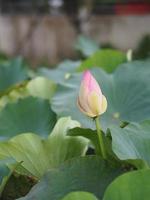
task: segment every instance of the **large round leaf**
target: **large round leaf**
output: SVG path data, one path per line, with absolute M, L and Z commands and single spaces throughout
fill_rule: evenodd
M 138 167 L 144 167 L 147 163 L 150 167 L 150 121 L 146 121 L 140 124 L 135 123 L 131 124 L 124 128 L 114 127 L 110 129 L 110 130 L 112 137 L 112 146 L 113 150 L 118 157 L 119 158 L 122 160 L 136 160 L 131 162 Z
M 119 124 L 123 121 L 136 122 L 142 121 L 150 118 L 150 108 L 149 104 L 150 100 L 150 66 L 149 68 L 150 62 L 146 61 L 145 62 L 135 61 L 137 62 L 132 62 L 124 64 L 117 69 L 113 74 L 108 74 L 100 69 L 95 69 L 91 70 L 93 74 L 99 83 L 101 87 L 102 91 L 106 97 L 108 102 L 108 107 L 106 112 L 101 117 L 101 123 L 103 128 L 105 129 L 109 127 L 113 124 Z M 76 102 L 79 90 L 81 79 L 81 75 L 76 74 L 72 77 L 66 83 L 58 85 L 58 89 L 53 98 L 52 103 L 52 107 L 55 112 L 60 116 L 64 116 L 69 115 L 74 119 L 76 119 L 81 122 L 83 126 L 88 127 L 94 127 L 94 122 L 82 114 L 77 107 Z
M 74 127 L 79 126 L 79 123 L 68 118 L 62 118 L 58 120 L 58 121 L 53 130 L 50 134 L 48 138 L 44 140 L 36 134 L 29 133 L 21 134 L 13 138 L 8 141 L 0 143 L 0 158 L 4 158 L 11 157 L 18 162 L 21 162 L 22 166 L 31 174 L 39 179 L 49 169 L 58 167 L 60 164 L 69 159 L 77 156 L 81 156 L 85 155 L 87 148 L 88 143 L 87 139 L 82 138 L 80 137 L 76 137 L 66 136 L 68 130 Z M 20 174 L 22 171 L 19 170 Z
M 30 192 L 26 197 L 19 199 L 22 200 L 35 200 L 33 199 L 39 200 L 48 199 L 59 200 L 69 193 L 71 192 L 78 191 L 84 191 L 92 193 L 96 196 L 101 199 L 105 190 L 109 183 L 111 183 L 113 179 L 121 173 L 121 171 L 122 170 L 113 168 L 110 164 L 105 161 L 100 159 L 100 157 L 93 156 L 89 157 L 88 156 L 86 157 L 73 159 L 67 162 L 58 169 L 56 170 L 51 170 L 45 174 L 45 175 L 40 182 L 32 188 Z
M 44 136 L 48 135 L 54 126 L 56 122 L 56 117 L 55 113 L 51 110 L 50 105 L 48 100 L 46 100 L 38 98 L 31 97 L 27 97 L 27 98 L 19 100 L 15 103 L 11 104 L 11 103 L 6 105 L 0 113 L 0 137 L 3 138 L 7 138 L 21 133 L 30 132 L 36 133 L 40 135 Z
M 104 196 L 103 200 L 143 200 L 149 200 L 150 194 L 150 171 L 149 169 L 147 170 L 141 170 L 133 172 L 128 173 L 121 176 L 116 179 L 107 189 Z
M 28 75 L 27 77 L 27 71 L 25 67 L 22 59 L 21 58 L 17 58 L 17 59 L 10 61 L 5 64 L 1 64 L 0 67 L 0 94 L 4 92 L 6 90 L 10 88 L 10 87 L 22 82 L 22 81 L 27 79 Z
M 126 61 L 126 55 L 123 53 L 119 51 L 115 50 L 107 49 L 103 49 L 105 50 L 100 50 L 95 53 L 90 57 L 89 58 L 82 62 L 78 70 L 81 71 L 85 71 L 83 70 L 95 67 L 99 67 L 104 69 L 108 72 L 111 72 L 115 70 L 118 66 Z

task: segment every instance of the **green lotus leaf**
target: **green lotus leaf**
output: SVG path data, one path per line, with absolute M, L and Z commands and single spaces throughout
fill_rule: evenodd
M 37 73 L 39 76 L 43 76 L 55 82 L 56 83 L 62 83 L 67 81 L 77 69 L 77 68 L 80 64 L 80 61 L 76 61 L 66 60 L 64 61 L 58 65 L 56 69 L 52 69 L 42 68 L 38 69 Z
M 107 186 L 121 173 L 121 169 L 117 168 L 117 169 L 112 166 L 106 161 L 102 160 L 99 156 L 85 156 L 87 157 L 83 157 L 75 158 L 65 163 L 57 169 L 55 170 L 51 170 L 44 175 L 44 176 L 39 183 L 32 188 L 28 195 L 24 197 L 19 199 L 20 200 L 31 200 L 35 199 L 38 200 L 49 199 L 58 200 L 64 198 L 68 193 L 78 191 L 89 192 L 93 194 L 99 199 L 101 199 Z
M 146 170 L 140 170 L 132 172 L 127 173 L 119 177 L 112 182 L 107 189 L 104 196 L 103 200 L 141 200 L 141 199 L 145 200 L 149 200 L 150 192 L 150 170 L 148 169 Z
M 110 130 L 112 138 L 112 146 L 113 150 L 119 159 L 124 160 L 131 160 L 128 162 L 130 162 L 139 168 L 147 167 L 147 165 L 150 166 L 150 121 L 146 121 L 139 124 L 137 123 L 132 123 L 123 129 L 118 127 L 114 127 L 110 128 Z
M 4 95 L 0 98 L 0 109 L 1 109 L 7 105 L 8 103 L 12 103 L 17 102 L 18 98 L 19 99 L 25 98 L 29 96 L 37 97 L 50 100 L 52 97 L 56 89 L 56 84 L 52 81 L 46 78 L 42 77 L 37 77 L 23 84 L 12 87 L 11 90 Z
M 87 129 L 79 127 L 75 127 L 75 128 L 68 130 L 68 135 L 76 137 L 76 136 L 80 136 L 88 139 L 89 141 L 89 146 L 93 149 L 96 154 L 101 156 L 102 158 L 102 153 L 100 147 L 99 149 L 99 144 L 98 140 L 97 131 L 95 130 Z M 103 140 L 105 144 L 105 148 L 107 155 L 107 159 L 110 160 L 111 160 L 111 162 L 117 166 L 119 163 L 120 162 L 112 150 L 112 142 L 111 138 L 109 134 L 107 134 L 106 137 L 103 137 Z
M 108 72 L 112 72 L 113 71 L 121 64 L 126 62 L 126 55 L 123 53 L 117 50 L 107 49 L 103 49 L 105 50 L 100 50 L 96 52 L 84 61 L 83 61 L 79 67 L 78 71 L 83 71 L 87 69 L 90 69 L 94 67 L 98 67 L 102 68 Z
M 22 133 L 31 132 L 36 133 L 42 136 L 46 136 L 50 133 L 54 126 L 56 122 L 56 117 L 55 113 L 51 110 L 50 105 L 48 100 L 40 99 L 42 98 L 26 97 L 28 98 L 21 99 L 14 103 L 10 103 L 5 106 L 0 112 L 0 138 L 3 139 L 9 138 L 18 134 Z
M 27 92 L 32 96 L 38 97 L 50 100 L 54 93 L 56 88 L 56 86 L 54 82 L 43 77 L 36 77 L 36 78 L 28 82 L 27 86 L 26 87 Z
M 5 63 L 1 63 L 0 66 L 0 96 L 8 90 L 13 86 L 19 84 L 23 81 L 27 79 L 28 77 L 27 72 L 27 68 L 26 70 L 25 65 L 22 59 L 20 58 L 18 58 L 11 61 Z
M 66 135 L 68 130 L 80 125 L 77 121 L 72 121 L 69 117 L 67 118 L 63 118 L 59 119 L 53 130 L 49 135 L 48 139 L 44 139 L 37 135 L 32 133 L 28 133 L 22 134 L 12 138 L 8 141 L 0 143 L 0 158 L 6 158 L 11 157 L 18 162 L 21 162 L 22 167 L 32 174 L 32 176 L 37 177 L 38 179 L 42 177 L 45 172 L 49 169 L 58 167 L 62 163 L 67 160 L 71 158 L 85 155 L 87 149 L 88 143 L 87 139 L 80 137 L 72 137 Z M 22 168 L 20 172 L 22 172 Z M 19 169 L 16 170 L 19 171 Z

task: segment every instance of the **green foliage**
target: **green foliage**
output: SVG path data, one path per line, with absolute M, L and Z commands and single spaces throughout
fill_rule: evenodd
M 141 199 L 148 200 L 149 196 L 150 174 L 149 170 L 150 164 L 150 73 L 150 60 L 142 61 L 127 62 L 126 55 L 118 50 L 108 49 L 99 49 L 98 45 L 87 37 L 79 36 L 76 48 L 86 59 L 82 61 L 76 61 L 66 60 L 58 65 L 56 69 L 50 69 L 42 68 L 35 71 L 27 68 L 21 57 L 13 60 L 4 59 L 0 60 L 0 199 L 5 200 L 11 200 L 15 199 L 26 200 L 86 200 L 136 200 Z M 79 110 L 77 106 L 77 99 L 80 87 L 82 76 L 82 71 L 89 69 L 100 85 L 102 92 L 106 97 L 108 102 L 108 106 L 107 110 L 100 118 L 104 147 L 106 151 L 106 159 L 102 159 L 103 155 L 101 151 L 94 120 L 85 116 Z M 92 156 L 86 156 L 92 148 Z M 142 48 L 147 52 L 144 41 Z
M 22 134 L 10 139 L 9 141 L 3 142 L 0 143 L 0 158 L 7 158 L 11 157 L 18 162 L 22 162 L 21 165 L 29 172 L 35 177 L 40 178 L 47 170 L 52 168 L 57 167 L 66 160 L 76 156 L 80 156 L 85 154 L 87 147 L 88 142 L 86 139 L 77 137 L 66 136 L 67 130 L 74 127 L 79 126 L 79 122 L 73 121 L 69 118 L 63 118 L 59 120 L 47 139 L 43 140 L 42 138 L 37 135 L 32 133 L 28 133 Z
M 115 50 L 107 49 L 103 49 L 105 50 L 100 50 L 95 53 L 88 58 L 84 61 L 83 61 L 79 67 L 78 71 L 83 71 L 87 69 L 90 69 L 94 67 L 98 67 L 102 68 L 108 72 L 111 72 L 115 69 L 121 64 L 125 62 L 126 62 L 126 55 L 123 53 L 119 51 Z
M 97 200 L 97 198 L 93 195 L 91 193 L 85 192 L 72 192 L 70 193 L 63 198 L 62 200 L 80 200 L 78 199 L 85 200 Z
M 74 127 L 76 128 L 71 129 L 68 131 L 68 135 L 73 136 L 81 136 L 88 139 L 90 141 L 90 145 L 94 148 L 96 154 L 102 156 L 102 153 L 100 149 L 99 148 L 99 144 L 97 135 L 97 131 L 89 129 L 87 129 L 79 127 Z M 105 145 L 107 148 L 106 147 L 107 158 L 109 158 L 110 162 L 115 165 L 119 165 L 119 164 L 118 160 L 119 161 L 115 155 L 112 150 L 111 138 L 109 134 L 108 133 L 104 139 L 103 137 Z
M 27 70 L 23 61 L 21 58 L 18 58 L 8 62 L 2 62 L 0 65 L 0 96 L 13 86 L 19 84 L 23 81 L 27 79 L 28 77 Z
M 38 97 L 45 99 L 50 100 L 54 94 L 54 93 L 56 89 L 56 85 L 53 81 L 46 79 L 48 78 L 40 77 L 39 76 L 27 82 L 21 84 L 17 86 L 12 87 L 9 92 L 8 92 L 0 98 L 0 109 L 4 108 L 8 103 L 13 103 L 17 102 L 18 99 L 22 99 L 29 96 Z
M 3 54 L 5 53 L 0 52 L 0 63 L 6 62 L 8 59 L 7 55 Z
M 77 69 L 77 68 L 80 64 L 80 61 L 76 61 L 66 60 L 65 61 L 59 64 L 56 69 L 52 69 L 42 68 L 38 69 L 37 74 L 41 76 L 43 76 L 49 79 L 54 81 L 56 83 L 62 83 L 67 81 Z
M 107 189 L 104 196 L 103 200 L 141 200 L 141 199 L 145 200 L 149 200 L 150 192 L 150 186 L 149 182 L 150 178 L 150 170 L 148 169 L 146 170 L 141 170 L 133 172 L 127 173 L 117 178 Z
M 56 84 L 54 82 L 43 77 L 36 77 L 36 78 L 28 82 L 28 85 L 27 83 L 26 89 L 29 94 L 30 95 L 35 97 L 39 97 L 41 98 L 50 100 L 54 93 L 56 88 Z
M 122 160 L 132 160 L 128 162 L 130 162 L 136 166 L 136 167 L 141 168 L 150 166 L 150 121 L 147 121 L 143 122 L 141 124 L 133 123 L 122 129 L 123 128 L 115 127 L 115 126 L 112 128 L 110 130 L 112 137 L 112 146 L 113 150 L 118 157 L 119 158 Z
M 56 122 L 56 117 L 55 113 L 51 110 L 50 105 L 48 100 L 41 99 L 41 98 L 28 97 L 23 99 L 16 101 L 18 102 L 8 104 L 1 110 L 0 115 L 0 138 L 3 139 L 9 138 L 18 134 L 29 132 L 37 133 L 38 134 L 42 136 L 47 136 L 53 128 Z
M 92 144 L 93 145 L 94 145 L 96 151 L 99 152 L 98 140 L 97 135 L 95 130 L 87 129 L 79 127 L 75 127 L 77 128 L 70 129 L 68 132 L 68 135 L 73 136 L 81 136 L 87 138 Z
M 18 200 L 31 200 L 35 199 L 38 200 L 49 199 L 58 200 L 62 198 L 66 195 L 71 192 L 78 191 L 84 191 L 92 193 L 98 198 L 101 199 L 106 188 L 111 181 L 120 174 L 122 174 L 121 169 L 117 168 L 117 169 L 112 166 L 107 162 L 95 156 L 85 156 L 87 157 L 73 159 L 65 163 L 56 170 L 50 170 L 41 180 L 35 187 L 33 187 L 29 194 L 27 196 L 20 199 Z

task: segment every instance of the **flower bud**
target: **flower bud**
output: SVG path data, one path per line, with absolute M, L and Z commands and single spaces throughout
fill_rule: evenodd
M 107 102 L 106 98 L 102 93 L 99 85 L 95 79 L 90 72 L 88 70 L 84 72 L 82 82 L 81 80 L 81 84 L 79 94 L 77 101 L 77 104 L 79 108 L 81 111 L 82 112 L 88 116 L 94 118 L 92 117 L 96 117 L 102 114 L 106 111 L 107 107 Z

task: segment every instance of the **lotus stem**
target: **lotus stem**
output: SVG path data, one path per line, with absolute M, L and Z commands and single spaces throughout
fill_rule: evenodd
M 107 157 L 105 149 L 104 141 L 103 140 L 103 136 L 101 130 L 99 119 L 97 116 L 95 119 L 95 121 L 97 132 L 98 139 L 99 145 L 100 150 L 103 158 L 106 159 Z

